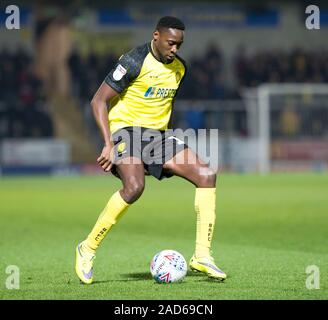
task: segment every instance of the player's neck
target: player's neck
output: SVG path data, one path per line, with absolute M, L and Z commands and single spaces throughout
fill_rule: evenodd
M 164 60 L 163 62 L 162 60 L 159 53 L 158 52 L 153 42 L 153 41 L 152 39 L 150 44 L 151 46 L 151 50 L 153 55 L 156 59 L 157 60 L 160 62 L 164 63 L 165 64 Z

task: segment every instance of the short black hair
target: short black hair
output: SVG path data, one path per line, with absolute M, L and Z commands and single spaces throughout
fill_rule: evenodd
M 160 19 L 156 26 L 156 30 L 160 30 L 164 28 L 170 28 L 182 30 L 185 30 L 185 26 L 183 22 L 179 19 L 175 17 L 171 16 L 165 16 L 161 18 Z

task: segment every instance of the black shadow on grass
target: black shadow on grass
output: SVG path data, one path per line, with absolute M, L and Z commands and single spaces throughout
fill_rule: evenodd
M 134 273 L 122 274 L 120 275 L 124 278 L 131 278 L 137 280 L 152 280 L 152 276 L 151 276 L 150 272 L 140 272 L 138 273 Z M 205 275 L 199 272 L 189 271 L 187 271 L 187 276 L 190 277 L 203 277 L 206 279 L 208 279 L 209 278 Z
M 114 282 L 121 282 L 138 281 L 153 280 L 151 274 L 148 272 L 137 272 L 139 273 L 135 273 L 121 274 L 120 276 L 126 279 L 120 279 L 104 280 L 94 281 L 93 284 L 98 284 Z M 197 280 L 208 282 L 213 282 L 222 283 L 225 281 L 222 281 L 210 278 L 205 275 L 201 273 L 190 271 L 187 272 L 187 277 L 193 277 L 198 278 Z
M 120 279 L 102 280 L 98 280 L 93 282 L 92 285 L 115 282 L 125 282 L 147 280 L 152 280 L 150 273 L 146 272 L 142 273 L 137 273 L 121 274 L 121 278 L 122 277 L 126 279 Z
M 190 277 L 207 277 L 207 276 L 199 272 L 191 271 L 187 271 L 187 276 Z
M 113 282 L 113 280 L 99 280 L 97 281 L 93 281 L 91 285 L 95 285 L 100 284 Z
M 141 272 L 137 273 L 133 273 L 123 274 L 120 275 L 124 278 L 132 278 L 130 281 L 133 280 L 152 280 L 152 276 L 151 276 L 150 272 Z M 128 281 L 129 281 L 129 280 L 125 280 Z

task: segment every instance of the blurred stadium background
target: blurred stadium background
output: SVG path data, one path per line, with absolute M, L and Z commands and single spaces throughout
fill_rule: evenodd
M 39 173 L 102 172 L 93 164 L 102 142 L 91 113 L 89 103 L 96 90 L 119 56 L 135 46 L 149 41 L 156 21 L 163 15 L 177 15 L 184 21 L 187 27 L 185 42 L 179 54 L 186 60 L 190 73 L 176 99 L 173 123 L 174 128 L 218 128 L 220 133 L 219 146 L 220 170 L 244 172 L 293 171 L 322 171 L 327 169 L 328 153 L 328 50 L 326 40 L 328 36 L 328 6 L 318 2 L 320 9 L 320 30 L 307 30 L 305 26 L 305 2 L 218 1 L 202 2 L 193 1 L 168 3 L 111 1 L 71 1 L 69 6 L 65 1 L 18 1 L 20 12 L 20 30 L 6 30 L 4 3 L 0 15 L 0 89 L 0 162 L 2 174 Z

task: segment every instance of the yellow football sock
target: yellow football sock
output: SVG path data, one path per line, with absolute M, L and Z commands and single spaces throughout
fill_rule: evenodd
M 216 188 L 196 188 L 195 201 L 195 208 L 197 217 L 196 228 L 196 239 L 195 256 L 200 257 L 209 256 L 214 228 L 216 215 L 215 211 L 216 203 Z
M 123 214 L 129 206 L 120 195 L 119 191 L 118 191 L 112 195 L 106 206 L 100 215 L 94 227 L 91 232 L 83 243 L 83 249 L 90 252 L 94 252 L 98 247 L 109 231 L 117 222 L 123 215 Z

